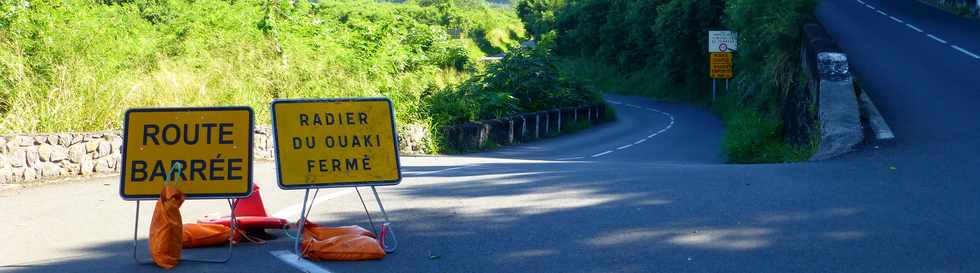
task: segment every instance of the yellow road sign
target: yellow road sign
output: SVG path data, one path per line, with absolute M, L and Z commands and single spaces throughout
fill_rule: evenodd
M 120 195 L 126 200 L 147 199 L 157 199 L 165 181 L 173 182 L 190 199 L 221 198 L 237 198 L 250 196 L 252 187 L 252 152 L 253 110 L 248 107 L 215 107 L 211 108 L 148 108 L 130 109 L 125 114 L 125 120 L 120 181 Z
M 383 98 L 354 99 L 276 100 L 272 103 L 273 123 L 279 185 L 284 189 L 322 188 L 331 187 L 396 185 L 401 181 L 400 166 L 392 106 L 390 100 Z
M 733 77 L 733 57 L 731 52 L 714 52 L 710 53 L 709 64 L 709 74 L 711 78 L 716 79 L 729 79 Z

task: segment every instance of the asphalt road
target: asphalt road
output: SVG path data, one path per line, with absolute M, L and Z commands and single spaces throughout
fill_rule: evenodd
M 825 0 L 818 15 L 851 58 L 853 69 L 870 92 L 899 138 L 892 143 L 869 143 L 858 152 L 836 160 L 811 163 L 759 165 L 725 165 L 718 149 L 723 131 L 721 123 L 702 107 L 655 102 L 642 98 L 610 96 L 620 120 L 565 137 L 474 155 L 402 158 L 406 179 L 398 186 L 380 189 L 400 242 L 399 251 L 378 262 L 313 262 L 312 272 L 887 272 L 980 272 L 980 186 L 975 182 L 980 129 L 974 119 L 980 79 L 972 75 L 980 63 L 953 47 L 980 53 L 979 30 L 974 22 L 952 17 L 911 1 L 867 2 L 874 10 L 852 0 Z M 117 197 L 118 177 L 108 177 L 0 192 L 0 236 L 0 272 L 158 272 L 157 267 L 135 264 L 130 256 L 134 205 Z M 302 272 L 270 254 L 291 248 L 291 242 L 279 232 L 279 238 L 261 245 L 245 244 L 235 247 L 234 258 L 229 264 L 182 263 L 172 272 Z M 356 196 L 350 190 L 325 190 L 310 217 L 320 223 L 336 225 L 367 224 Z M 278 190 L 271 162 L 257 163 L 255 176 L 269 212 L 295 220 L 303 192 Z M 189 201 L 182 210 L 186 222 L 226 208 L 221 201 Z M 222 249 L 194 250 L 187 255 L 222 255 Z M 924 31 L 919 32 L 887 16 L 893 16 Z M 146 224 L 150 214 L 147 208 L 141 217 Z M 145 255 L 145 241 L 141 241 L 139 253 Z M 947 41 L 943 45 L 925 33 Z

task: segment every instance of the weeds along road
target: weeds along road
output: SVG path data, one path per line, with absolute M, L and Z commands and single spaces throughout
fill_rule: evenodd
M 899 137 L 894 143 L 871 143 L 855 154 L 826 162 L 764 165 L 725 165 L 718 149 L 723 127 L 707 110 L 698 107 L 653 102 L 644 98 L 608 96 L 620 120 L 569 136 L 473 155 L 402 158 L 406 179 L 398 186 L 380 189 L 400 243 L 399 251 L 378 262 L 317 262 L 307 272 L 923 272 L 980 272 L 980 185 L 977 180 L 980 123 L 975 122 L 980 78 L 973 75 L 980 63 L 965 52 L 980 52 L 978 40 L 976 24 L 943 14 L 914 2 L 825 0 L 817 14 L 850 57 L 855 73 L 872 95 Z M 118 198 L 118 177 L 108 177 L 0 193 L 0 236 L 0 272 L 158 272 L 157 267 L 136 265 L 131 258 L 133 204 Z M 172 272 L 301 272 L 271 255 L 270 251 L 291 249 L 293 242 L 278 232 L 279 238 L 262 245 L 244 244 L 236 247 L 233 260 L 226 265 L 183 262 Z M 310 219 L 332 225 L 367 224 L 354 192 L 342 189 L 321 191 Z M 295 221 L 303 192 L 278 190 L 271 162 L 257 163 L 255 176 L 269 212 Z M 187 201 L 182 211 L 186 222 L 227 208 L 221 201 Z M 187 255 L 221 255 L 221 249 L 187 251 Z M 149 223 L 149 208 L 142 214 L 142 223 Z M 140 254 L 145 255 L 145 241 L 141 241 Z

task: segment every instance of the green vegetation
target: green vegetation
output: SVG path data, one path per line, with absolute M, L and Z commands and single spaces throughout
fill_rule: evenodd
M 799 27 L 812 13 L 818 0 L 588 0 L 574 1 L 554 0 L 522 0 L 516 4 L 517 13 L 525 23 L 526 31 L 544 45 L 550 46 L 565 59 L 560 67 L 569 74 L 592 79 L 592 83 L 606 90 L 651 96 L 659 98 L 709 104 L 711 95 L 711 83 L 707 71 L 707 30 L 730 29 L 740 33 L 739 51 L 735 54 L 736 78 L 731 80 L 731 88 L 713 105 L 728 127 L 723 146 L 731 162 L 743 163 L 792 161 L 806 158 L 812 147 L 794 147 L 784 144 L 781 111 L 786 94 L 799 78 Z
M 976 18 L 980 15 L 980 5 L 976 4 L 974 0 L 965 1 L 947 0 L 920 0 L 920 1 L 947 11 L 956 15 L 960 16 Z
M 481 1 L 423 0 L 398 4 L 359 0 L 330 1 L 312 5 L 305 0 L 50 0 L 38 1 L 2 0 L 0 8 L 0 130 L 2 134 L 116 129 L 121 127 L 121 114 L 130 107 L 244 105 L 254 107 L 259 123 L 269 123 L 268 103 L 275 98 L 299 98 L 386 96 L 394 100 L 398 122 L 430 126 L 431 109 L 452 108 L 460 104 L 437 99 L 457 91 L 457 86 L 474 93 L 478 82 L 497 77 L 487 73 L 478 58 L 514 49 L 525 36 L 522 24 L 512 10 L 490 7 Z M 499 111 L 524 108 L 508 101 L 493 102 L 493 107 L 475 107 Z

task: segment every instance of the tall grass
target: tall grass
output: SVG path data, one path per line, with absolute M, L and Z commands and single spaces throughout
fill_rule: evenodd
M 130 107 L 244 105 L 254 107 L 259 123 L 269 123 L 268 103 L 274 98 L 387 96 L 394 101 L 399 122 L 426 125 L 430 100 L 424 99 L 433 92 L 457 85 L 481 70 L 477 58 L 514 48 L 525 33 L 513 11 L 490 7 L 484 4 L 445 9 L 433 5 L 381 3 L 361 0 L 334 1 L 311 4 L 306 1 L 220 0 L 133 0 L 97 2 L 89 0 L 46 0 L 13 9 L 5 4 L 0 16 L 0 134 L 114 129 L 121 127 L 121 114 Z M 474 23 L 463 26 L 464 39 L 452 39 L 446 29 L 461 27 L 448 18 L 462 18 Z

